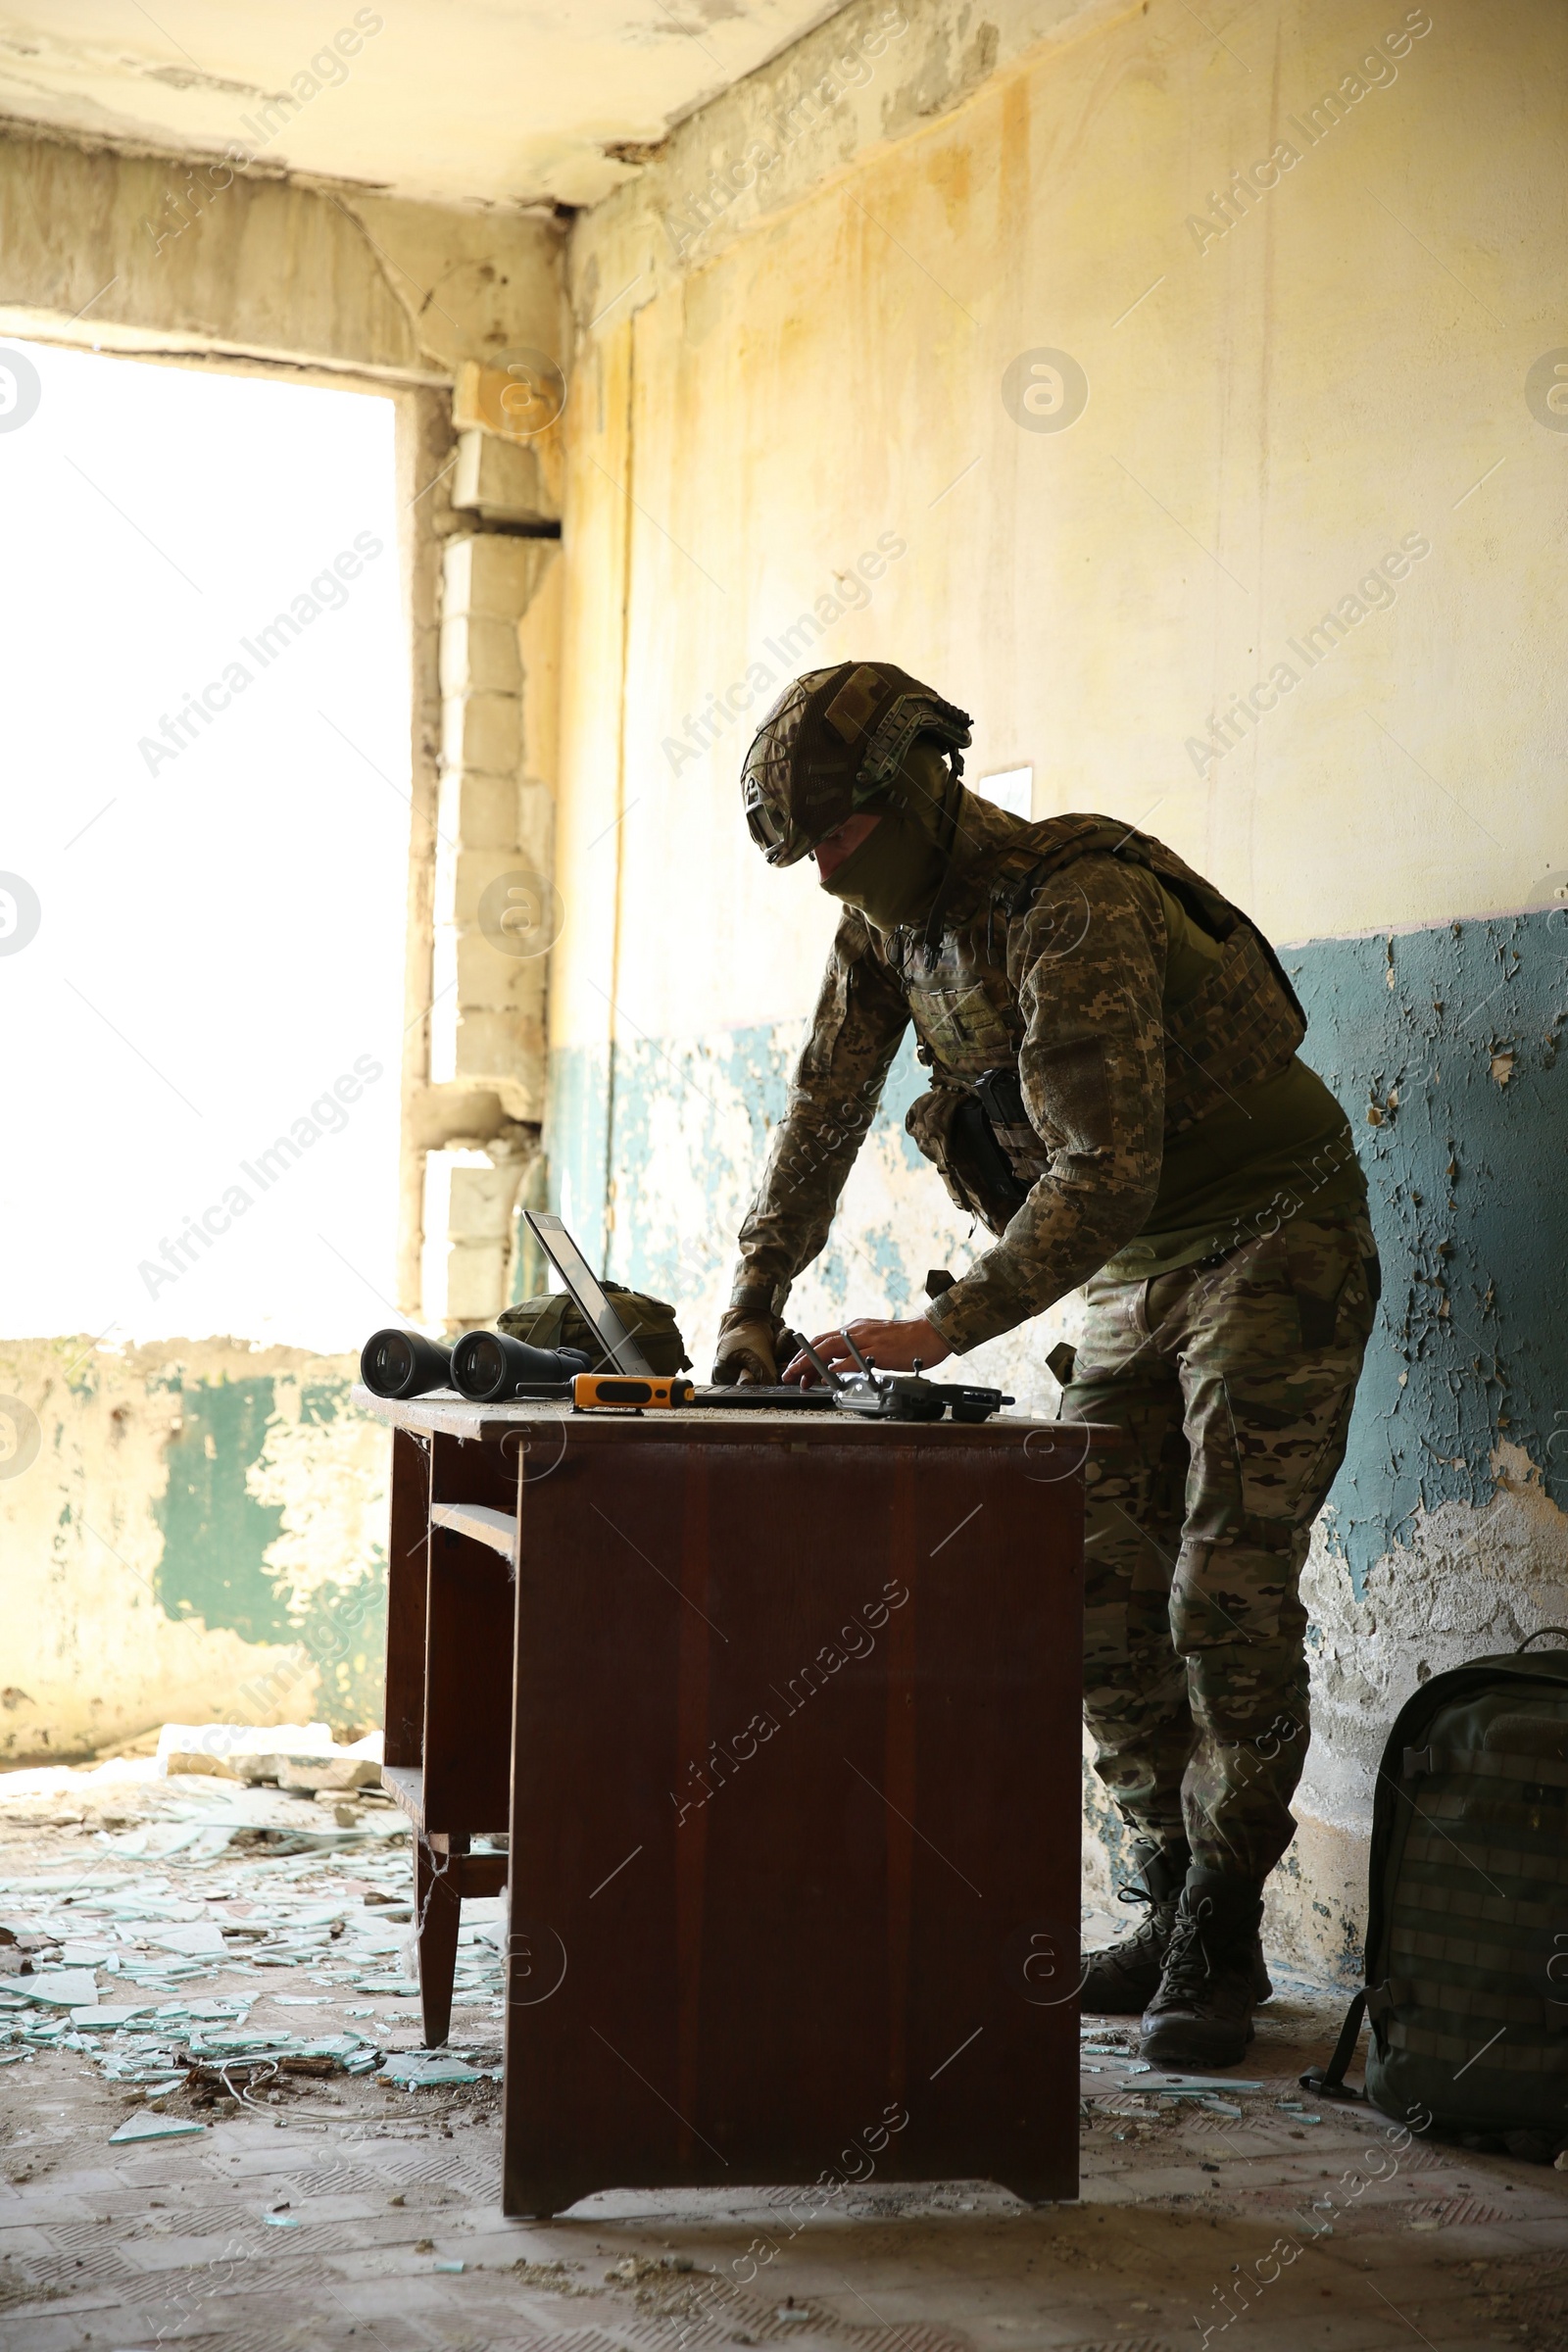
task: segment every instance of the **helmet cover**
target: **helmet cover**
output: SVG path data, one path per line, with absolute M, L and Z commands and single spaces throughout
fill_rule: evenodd
M 785 688 L 760 723 L 743 764 L 742 785 L 748 829 L 771 865 L 791 865 L 892 785 L 912 743 L 921 735 L 936 736 L 952 756 L 955 776 L 962 773 L 961 750 L 971 742 L 969 716 L 892 663 L 848 663 L 804 673 Z

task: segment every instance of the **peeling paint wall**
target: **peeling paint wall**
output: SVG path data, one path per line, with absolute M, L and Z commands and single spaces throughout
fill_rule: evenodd
M 1561 1324 L 1568 1213 L 1561 1173 L 1568 1151 L 1568 1067 L 1558 1057 L 1568 1019 L 1568 918 L 1556 911 L 1314 945 L 1285 956 L 1312 1019 L 1310 1052 L 1355 1121 L 1385 1275 L 1380 1322 L 1358 1398 L 1350 1452 L 1316 1534 L 1306 1587 L 1312 1613 L 1314 1739 L 1297 1807 L 1304 1824 L 1293 1859 L 1305 1884 L 1307 1944 L 1352 1969 L 1375 1780 L 1386 1726 L 1421 1682 L 1471 1657 L 1511 1649 L 1541 1626 L 1568 1624 L 1568 1389 Z
M 0 1550 L 7 1603 L 0 1712 L 0 1764 L 33 1756 L 67 1757 L 133 1739 L 164 1719 L 271 1722 L 322 1718 L 344 1730 L 379 1720 L 384 1636 L 388 1442 L 384 1430 L 348 1407 L 354 1361 L 222 1341 L 175 1342 L 116 1354 L 67 1339 L 0 1346 L 0 1416 L 16 1427 L 15 1399 L 31 1399 L 37 1448 L 19 1474 L 0 1477 Z
M 680 126 L 640 178 L 577 222 L 570 252 L 578 339 L 567 496 L 558 878 L 567 912 L 552 974 L 551 1178 L 558 1205 L 612 1271 L 679 1298 L 694 1355 L 708 1358 L 733 1246 L 833 925 L 809 867 L 769 873 L 741 825 L 735 776 L 755 717 L 796 669 L 854 656 L 897 659 L 976 714 L 970 776 L 1031 767 L 1035 814 L 1099 808 L 1166 838 L 1282 939 L 1314 1022 L 1306 1054 L 1346 1102 L 1369 1169 L 1387 1288 L 1347 1465 L 1318 1530 L 1311 1568 L 1318 1727 L 1272 1932 L 1294 1957 L 1353 1967 L 1376 1751 L 1396 1704 L 1422 1675 L 1568 1614 L 1561 1347 L 1564 962 L 1560 662 L 1564 439 L 1540 385 L 1558 342 L 1559 108 L 1568 27 L 1555 9 L 1239 12 L 1227 23 L 1162 1 L 1092 11 L 852 9 Z M 915 1071 L 903 1056 L 827 1247 L 792 1302 L 806 1321 L 914 1302 L 928 1265 L 964 1262 L 971 1241 L 901 1132 Z M 1072 1301 L 968 1360 L 1051 1411 L 1044 1349 L 1074 1323 Z M 1092 1789 L 1089 1887 L 1106 1891 L 1120 1842 Z M 1061 355 L 1082 369 L 1087 401 L 1056 429 Z M 1024 399 L 1035 359 L 1057 370 L 1033 412 Z
M 1568 1203 L 1560 1177 L 1568 1145 L 1568 1066 L 1557 1066 L 1568 1020 L 1568 917 L 1558 911 L 1335 943 L 1321 942 L 1285 957 L 1310 1014 L 1315 1061 L 1355 1120 L 1385 1270 L 1380 1350 L 1361 1386 L 1359 1454 L 1336 1489 L 1335 1536 L 1357 1594 L 1390 1549 L 1449 1505 L 1469 1514 L 1487 1508 L 1497 1489 L 1499 1458 L 1530 1463 L 1536 1487 L 1568 1502 L 1568 1397 L 1560 1318 L 1568 1245 Z

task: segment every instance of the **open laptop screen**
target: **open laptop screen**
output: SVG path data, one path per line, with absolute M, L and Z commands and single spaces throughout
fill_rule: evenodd
M 651 1376 L 653 1370 L 586 1262 L 561 1218 L 553 1213 L 523 1209 L 525 1221 L 561 1276 L 564 1288 L 591 1327 L 597 1332 L 616 1369 L 629 1374 Z

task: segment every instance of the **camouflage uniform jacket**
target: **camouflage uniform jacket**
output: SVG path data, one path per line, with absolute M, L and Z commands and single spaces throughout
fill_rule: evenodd
M 1027 823 L 965 794 L 960 818 L 960 852 L 929 924 L 881 936 L 854 909 L 844 913 L 760 1188 L 742 1227 L 733 1308 L 780 1311 L 793 1280 L 822 1250 L 845 1179 L 873 1118 L 890 1064 L 911 1019 L 932 1087 L 910 1106 L 906 1127 L 958 1203 L 1000 1237 L 927 1313 L 953 1348 L 961 1352 L 1040 1312 L 1088 1278 L 1144 1227 L 1158 1193 L 1164 1136 L 1187 1128 L 1240 1090 L 1284 1070 L 1304 1036 L 1306 1020 L 1273 951 L 1248 918 L 1160 843 L 1106 817 L 1075 814 Z M 1176 1009 L 1163 1005 L 1167 929 L 1155 878 L 1224 949 L 1211 976 Z M 960 1141 L 982 1091 L 1013 1181 L 1001 1191 Z M 1006 1072 L 1014 1117 L 997 1116 L 998 1096 L 976 1082 Z

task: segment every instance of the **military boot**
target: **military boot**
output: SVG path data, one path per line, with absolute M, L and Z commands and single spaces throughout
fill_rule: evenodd
M 1268 1985 L 1258 1934 L 1262 1910 L 1261 1888 L 1250 1880 L 1197 1868 L 1190 1871 L 1179 1904 L 1159 1985 L 1143 2017 L 1141 2055 L 1153 2064 L 1180 2071 L 1200 2071 L 1239 2063 L 1253 2035 L 1252 2011 L 1260 1997 L 1259 1984 Z
M 1147 1916 L 1137 1930 L 1117 1941 L 1085 1955 L 1086 1971 L 1080 1996 L 1080 2009 L 1089 2014 L 1111 2016 L 1142 2014 L 1157 1990 L 1182 1890 L 1190 1868 L 1190 1850 L 1185 1843 L 1165 1849 L 1150 1841 L 1134 1845 L 1139 1877 L 1119 1890 L 1118 1900 L 1147 1906 Z

